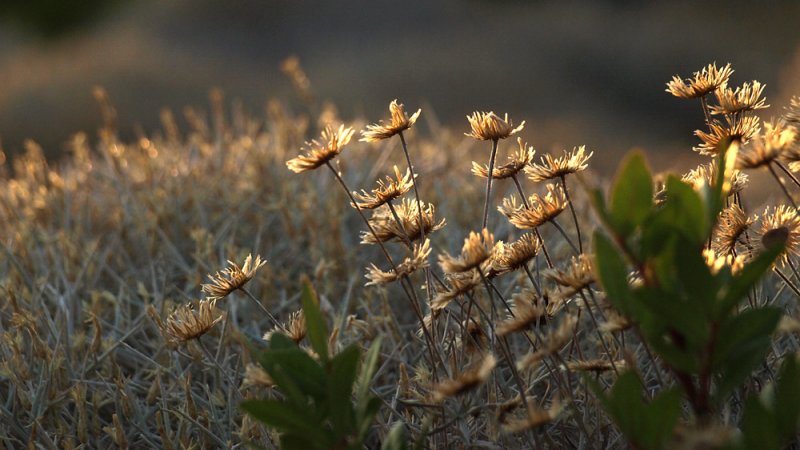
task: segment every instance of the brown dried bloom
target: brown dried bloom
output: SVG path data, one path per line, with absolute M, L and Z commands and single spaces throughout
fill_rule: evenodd
M 782 116 L 785 121 L 789 123 L 800 124 L 800 96 L 794 96 L 790 101 L 790 106 L 785 108 L 787 112 Z
M 577 257 L 572 257 L 569 266 L 565 269 L 550 269 L 545 272 L 545 276 L 561 286 L 569 288 L 574 294 L 588 287 L 596 281 L 593 269 L 593 262 L 591 257 L 585 254 L 582 254 Z
M 534 194 L 529 197 L 529 208 L 518 204 L 515 197 L 504 198 L 502 205 L 498 207 L 498 210 L 507 217 L 510 222 L 518 228 L 523 229 L 529 229 L 538 227 L 548 221 L 552 220 L 568 207 L 568 202 L 562 187 L 553 184 L 547 184 L 547 193 L 544 197 Z
M 297 93 L 302 99 L 308 103 L 313 102 L 313 94 L 311 88 L 311 83 L 301 66 L 299 58 L 296 56 L 292 55 L 281 62 L 280 69 L 290 80 Z
M 271 387 L 275 386 L 275 382 L 263 368 L 257 364 L 250 363 L 246 366 L 244 378 L 242 383 L 242 387 L 257 386 Z
M 787 262 L 789 257 L 800 255 L 800 218 L 795 208 L 784 205 L 780 205 L 773 208 L 773 212 L 769 214 L 769 208 L 766 208 L 762 216 L 761 237 L 762 245 L 769 247 L 773 245 L 777 242 L 785 242 L 785 247 L 781 259 L 784 264 Z
M 757 216 L 751 219 L 745 213 L 738 205 L 735 204 L 723 210 L 719 215 L 716 235 L 713 244 L 714 251 L 719 254 L 724 255 L 732 254 L 736 249 L 736 245 L 739 239 L 742 235 L 757 218 Z
M 706 264 L 710 269 L 712 274 L 716 274 L 724 267 L 729 267 L 732 273 L 738 273 L 742 268 L 743 270 L 746 260 L 746 255 L 735 255 L 731 254 L 725 255 L 718 255 L 713 249 L 704 249 L 702 253 Z
M 215 324 L 221 320 L 224 316 L 220 311 L 215 308 L 216 298 L 208 298 L 194 303 L 191 303 L 178 306 L 169 316 L 166 322 L 166 332 L 171 341 L 178 343 L 185 342 L 199 337 L 205 334 L 213 328 Z
M 536 163 L 524 169 L 530 180 L 538 182 L 561 177 L 584 170 L 589 166 L 585 163 L 592 157 L 593 152 L 585 154 L 585 146 L 576 147 L 570 152 L 564 150 L 564 155 L 559 158 L 554 158 L 549 154 L 545 155 L 540 159 L 540 163 Z
M 286 162 L 287 167 L 295 173 L 299 173 L 310 170 L 316 169 L 334 158 L 342 151 L 344 146 L 349 143 L 354 131 L 350 126 L 346 128 L 342 124 L 337 131 L 329 124 L 321 134 L 321 141 L 313 140 L 305 143 L 306 151 L 306 155 L 301 155 Z
M 374 209 L 383 205 L 388 202 L 404 195 L 412 188 L 413 184 L 410 170 L 407 169 L 404 176 L 396 165 L 394 169 L 396 180 L 386 176 L 386 181 L 382 180 L 378 180 L 378 187 L 372 190 L 370 194 L 363 190 L 359 193 L 353 191 L 353 197 L 360 201 L 353 205 L 363 209 Z
M 609 371 L 615 368 L 620 369 L 625 367 L 625 361 L 623 360 L 613 362 L 608 360 L 600 359 L 592 359 L 590 360 L 575 360 L 567 362 L 567 368 L 571 371 L 583 371 L 596 372 L 596 373 Z
M 436 296 L 432 299 L 430 307 L 434 311 L 441 311 L 455 298 L 472 290 L 482 282 L 478 271 L 473 269 L 469 271 L 461 273 L 452 273 L 446 274 L 446 278 L 450 286 L 450 290 L 438 292 Z
M 752 140 L 751 145 L 738 153 L 737 163 L 737 167 L 747 169 L 751 169 L 769 165 L 771 163 L 779 157 L 787 153 L 793 146 L 797 138 L 797 129 L 792 126 L 788 126 L 784 125 L 779 122 L 767 122 L 765 125 L 765 131 L 762 136 L 757 136 Z
M 705 67 L 700 71 L 694 73 L 692 79 L 683 80 L 677 75 L 673 76 L 672 80 L 668 82 L 666 91 L 679 98 L 689 99 L 702 97 L 711 92 L 726 84 L 733 71 L 729 63 L 721 68 L 717 68 L 715 62 Z
M 370 280 L 366 285 L 388 284 L 413 273 L 418 270 L 428 267 L 428 257 L 431 251 L 429 238 L 422 244 L 415 244 L 413 248 L 412 255 L 396 266 L 398 271 L 391 269 L 388 271 L 383 271 L 373 264 L 367 270 L 366 278 Z
M 453 257 L 446 252 L 442 255 L 439 255 L 439 263 L 445 273 L 456 273 L 465 272 L 480 266 L 485 261 L 491 257 L 494 245 L 494 237 L 488 230 L 484 228 L 481 233 L 471 232 L 468 238 L 464 240 L 461 253 L 459 257 Z
M 296 343 L 299 343 L 305 336 L 307 331 L 306 324 L 306 320 L 302 309 L 291 313 L 288 323 L 277 326 L 263 335 L 263 339 L 267 341 L 271 339 L 272 335 L 276 333 L 283 334 Z
M 487 380 L 492 371 L 496 365 L 496 360 L 493 355 L 489 354 L 482 358 L 481 362 L 468 370 L 461 373 L 458 378 L 445 380 L 435 385 L 432 389 L 434 400 L 438 402 L 451 397 L 462 394 L 476 388 Z
M 513 317 L 499 323 L 496 328 L 496 334 L 501 337 L 511 333 L 524 331 L 545 316 L 546 312 L 545 300 L 537 295 L 534 289 L 524 289 L 522 292 L 512 295 L 513 305 Z
M 514 128 L 512 123 L 508 118 L 508 113 L 502 119 L 493 112 L 480 112 L 476 111 L 471 116 L 467 116 L 471 129 L 471 133 L 465 133 L 465 135 L 478 140 L 497 140 L 504 139 L 520 131 L 524 128 L 525 121 L 522 121 L 518 127 Z
M 632 327 L 632 323 L 630 319 L 615 312 L 611 311 L 606 313 L 606 321 L 599 325 L 598 329 L 603 332 L 614 332 L 623 331 L 628 329 Z
M 241 268 L 233 261 L 228 261 L 229 267 L 213 275 L 208 275 L 211 283 L 202 285 L 202 291 L 208 293 L 211 298 L 220 299 L 225 297 L 234 291 L 242 287 L 254 277 L 258 269 L 262 267 L 267 262 L 261 260 L 260 255 L 257 255 L 255 260 L 252 259 L 252 255 L 248 255 Z
M 509 178 L 515 175 L 532 162 L 535 151 L 532 146 L 527 146 L 523 142 L 521 138 L 517 138 L 517 142 L 519 147 L 516 152 L 509 156 L 509 162 L 503 165 L 495 166 L 493 170 L 493 178 L 498 179 L 502 179 Z M 479 177 L 488 178 L 488 166 L 479 164 L 473 161 L 472 164 L 472 173 Z
M 529 353 L 517 361 L 517 369 L 522 370 L 532 368 L 538 364 L 542 359 L 557 352 L 569 342 L 573 335 L 574 329 L 578 318 L 574 315 L 567 315 L 560 323 L 557 329 L 551 331 L 543 340 L 542 345 L 538 350 Z
M 541 243 L 537 236 L 530 233 L 526 233 L 513 243 L 505 244 L 501 241 L 496 246 L 492 259 L 492 268 L 496 274 L 500 274 L 513 271 L 523 267 L 538 254 L 541 248 Z
M 382 206 L 374 210 L 370 222 L 380 242 L 387 242 L 392 240 L 405 241 L 404 228 L 408 235 L 409 239 L 413 241 L 421 238 L 422 234 L 420 231 L 418 209 L 416 201 L 404 199 L 400 204 L 395 205 L 395 209 L 400 219 L 402 226 L 397 223 L 387 205 Z M 435 216 L 435 208 L 433 204 L 423 203 L 422 208 L 422 219 L 425 237 L 442 228 L 446 222 L 444 218 L 437 222 Z M 377 244 L 375 236 L 370 232 L 362 232 L 361 244 Z
M 391 115 L 391 122 L 387 125 L 383 120 L 376 124 L 368 125 L 366 130 L 361 132 L 362 136 L 361 141 L 368 142 L 372 142 L 387 139 L 411 127 L 416 121 L 421 113 L 421 109 L 419 109 L 409 118 L 404 109 L 403 104 L 398 104 L 396 99 L 390 103 L 389 108 Z
M 734 114 L 746 111 L 751 111 L 766 108 L 770 106 L 765 104 L 765 99 L 761 97 L 764 91 L 765 85 L 755 80 L 751 83 L 743 83 L 742 87 L 737 87 L 735 90 L 722 86 L 714 92 L 719 104 L 710 106 L 710 110 L 711 114 Z
M 693 150 L 707 156 L 716 156 L 722 143 L 728 141 L 737 141 L 744 145 L 760 132 L 760 120 L 757 116 L 751 115 L 742 115 L 737 117 L 725 116 L 725 124 L 715 120 L 709 123 L 710 133 L 707 133 L 701 130 L 697 130 L 693 133 L 703 142 L 698 146 L 694 147 Z
M 549 423 L 555 420 L 563 410 L 565 408 L 557 398 L 551 404 L 550 409 L 543 409 L 530 403 L 526 409 L 526 418 L 510 421 L 503 426 L 503 431 L 507 433 L 518 433 L 527 431 Z
M 697 168 L 682 176 L 682 181 L 692 185 L 695 190 L 701 190 L 704 185 L 713 186 L 717 175 L 717 165 L 716 160 L 709 163 L 700 165 Z M 748 175 L 741 171 L 734 169 L 729 181 L 730 189 L 727 191 L 729 196 L 740 192 L 746 187 L 749 180 Z

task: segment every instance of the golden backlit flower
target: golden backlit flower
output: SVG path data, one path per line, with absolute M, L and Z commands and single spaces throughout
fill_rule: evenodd
M 284 335 L 296 343 L 299 343 L 306 335 L 307 330 L 306 325 L 306 320 L 302 309 L 291 313 L 288 323 L 277 326 L 263 335 L 263 339 L 267 341 L 271 340 L 273 334 L 278 333 Z
M 361 132 L 362 136 L 361 141 L 369 142 L 378 141 L 383 139 L 387 139 L 411 127 L 416 121 L 421 113 L 421 109 L 419 109 L 409 118 L 404 109 L 403 104 L 398 104 L 396 99 L 390 103 L 389 108 L 391 115 L 391 122 L 387 124 L 383 120 L 376 124 L 368 125 L 366 130 Z
M 767 207 L 762 215 L 761 230 L 761 237 L 762 245 L 769 247 L 773 245 L 777 242 L 785 242 L 785 247 L 781 257 L 783 264 L 792 256 L 796 256 L 800 255 L 800 218 L 796 209 L 785 205 L 780 205 L 773 208 L 771 215 Z
M 486 381 L 496 365 L 496 360 L 493 355 L 489 354 L 482 358 L 479 364 L 459 374 L 457 378 L 442 381 L 434 386 L 432 389 L 434 401 L 439 402 L 447 398 L 453 397 L 462 394 L 478 387 Z
M 516 197 L 504 198 L 502 205 L 497 208 L 512 224 L 521 229 L 529 229 L 538 227 L 548 221 L 552 220 L 568 207 L 568 202 L 562 187 L 553 184 L 547 184 L 547 193 L 544 197 L 534 194 L 528 198 L 529 207 L 517 203 Z
M 703 155 L 711 156 L 715 156 L 719 153 L 720 146 L 723 142 L 736 141 L 745 144 L 760 132 L 760 120 L 757 116 L 751 115 L 732 116 L 725 116 L 725 124 L 715 120 L 709 123 L 710 132 L 707 133 L 701 130 L 697 130 L 693 133 L 703 142 L 698 146 L 694 147 L 693 149 Z
M 731 254 L 723 255 L 719 255 L 712 249 L 704 249 L 702 253 L 705 263 L 710 269 L 712 274 L 716 274 L 724 267 L 729 267 L 732 273 L 737 274 L 742 268 L 743 270 L 746 260 L 746 255 L 735 255 Z
M 761 97 L 766 86 L 755 80 L 751 83 L 745 83 L 740 87 L 733 89 L 722 86 L 714 92 L 719 105 L 710 105 L 710 112 L 713 114 L 733 114 L 740 113 L 744 111 L 751 111 L 766 108 L 770 106 L 765 104 L 765 99 Z
M 538 237 L 530 233 L 525 233 L 513 243 L 506 244 L 501 241 L 496 246 L 492 259 L 492 268 L 496 274 L 500 274 L 513 271 L 523 267 L 538 254 L 541 248 L 541 242 Z
M 682 176 L 682 181 L 692 185 L 694 189 L 699 191 L 704 186 L 713 186 L 717 175 L 717 164 L 715 159 L 712 162 L 700 165 L 686 174 Z M 749 180 L 748 175 L 741 171 L 734 169 L 729 182 L 730 188 L 728 191 L 728 196 L 741 192 L 746 186 Z
M 531 181 L 538 182 L 561 177 L 566 175 L 585 170 L 589 166 L 585 163 L 592 157 L 593 152 L 585 154 L 585 146 L 576 147 L 570 152 L 564 150 L 564 155 L 559 158 L 553 158 L 550 154 L 545 155 L 540 159 L 540 163 L 536 163 L 531 166 L 526 167 L 525 171 Z
M 737 167 L 745 169 L 752 169 L 768 165 L 778 158 L 788 153 L 792 148 L 797 139 L 797 131 L 796 127 L 784 125 L 779 122 L 766 122 L 763 136 L 757 136 L 751 141 L 751 145 L 743 149 L 738 153 L 737 162 Z
M 694 73 L 692 79 L 683 80 L 677 75 L 673 76 L 672 80 L 668 82 L 666 91 L 677 97 L 687 99 L 702 97 L 726 84 L 733 71 L 729 63 L 720 69 L 713 63 L 705 67 L 700 71 Z
M 508 114 L 501 118 L 492 112 L 480 112 L 476 111 L 471 116 L 467 116 L 471 129 L 471 133 L 465 133 L 465 135 L 478 140 L 497 140 L 504 139 L 520 131 L 524 128 L 525 121 L 522 121 L 518 127 L 514 128 L 512 123 L 508 118 Z
M 213 298 L 207 298 L 194 303 L 191 303 L 178 306 L 168 317 L 165 330 L 170 339 L 174 342 L 179 343 L 198 338 L 212 329 L 224 316 L 215 306 L 217 300 Z
M 335 129 L 329 124 L 321 134 L 321 141 L 313 140 L 305 143 L 305 148 L 306 154 L 301 155 L 286 162 L 287 167 L 295 173 L 299 173 L 310 170 L 316 169 L 334 158 L 342 151 L 344 146 L 348 144 L 354 132 L 352 128 L 341 125 L 338 130 L 333 130 Z
M 786 122 L 796 124 L 800 124 L 800 96 L 793 96 L 790 101 L 790 106 L 785 108 L 786 112 L 782 117 Z
M 480 273 L 474 269 L 469 271 L 460 273 L 449 273 L 445 275 L 450 287 L 447 291 L 441 291 L 432 299 L 430 307 L 432 311 L 440 311 L 446 307 L 453 299 L 472 290 L 481 283 Z
M 567 344 L 573 337 L 575 325 L 577 324 L 577 316 L 570 314 L 563 319 L 555 330 L 551 330 L 542 340 L 542 344 L 538 350 L 529 353 L 517 361 L 517 369 L 522 370 L 529 369 L 534 367 L 544 358 L 557 352 Z
M 402 225 L 398 224 L 387 205 L 382 206 L 374 210 L 370 222 L 380 242 L 397 241 L 405 241 L 404 229 L 407 233 L 410 240 L 414 241 L 422 237 L 419 222 L 419 211 L 416 201 L 403 199 L 401 203 L 394 206 Z M 425 236 L 442 228 L 446 222 L 444 218 L 437 222 L 435 215 L 435 209 L 434 204 L 422 203 L 422 219 Z M 370 231 L 363 231 L 361 243 L 366 244 L 377 244 L 376 238 Z
M 221 271 L 209 276 L 211 283 L 202 285 L 202 291 L 208 293 L 210 297 L 218 299 L 224 298 L 232 292 L 242 287 L 254 277 L 258 269 L 262 267 L 267 261 L 262 261 L 259 255 L 253 260 L 252 255 L 248 255 L 241 268 L 233 261 L 228 261 L 229 267 Z
M 561 286 L 568 288 L 572 293 L 576 293 L 588 287 L 596 281 L 594 275 L 592 258 L 586 254 L 582 254 L 577 257 L 572 256 L 569 266 L 565 269 L 549 269 L 545 272 L 545 276 Z
M 353 195 L 358 201 L 355 205 L 362 209 L 374 209 L 390 201 L 402 196 L 412 188 L 413 183 L 410 171 L 407 169 L 405 175 L 401 173 L 397 166 L 394 165 L 395 179 L 386 176 L 386 180 L 378 180 L 378 187 L 372 190 L 370 194 L 363 190 L 359 193 L 353 191 Z
M 439 263 L 445 273 L 454 273 L 465 272 L 480 266 L 485 261 L 491 257 L 494 246 L 494 237 L 485 227 L 480 233 L 470 232 L 469 237 L 464 240 L 461 253 L 459 257 L 454 257 L 446 253 L 439 255 Z
M 722 255 L 728 255 L 733 253 L 736 249 L 737 242 L 743 234 L 757 218 L 757 216 L 751 219 L 745 213 L 738 205 L 735 204 L 723 210 L 719 215 L 717 226 L 717 231 L 714 239 L 713 246 L 715 252 Z
M 366 285 L 370 285 L 385 284 L 393 282 L 403 277 L 411 274 L 420 269 L 423 269 L 429 266 L 428 261 L 428 257 L 431 251 L 429 238 L 422 245 L 418 244 L 414 245 L 411 257 L 406 257 L 404 261 L 396 266 L 398 271 L 391 269 L 388 271 L 383 271 L 373 264 L 367 270 L 366 278 L 370 280 Z
M 535 151 L 532 146 L 527 146 L 523 142 L 521 138 L 517 138 L 519 149 L 509 156 L 509 162 L 503 165 L 495 166 L 493 170 L 493 178 L 498 179 L 503 179 L 512 177 L 532 162 Z M 472 173 L 477 176 L 484 178 L 488 178 L 488 166 L 479 164 L 473 161 L 472 164 Z
M 525 410 L 526 414 L 525 418 L 512 420 L 503 425 L 503 431 L 506 433 L 520 433 L 545 425 L 554 421 L 560 415 L 564 408 L 560 401 L 557 399 L 553 401 L 548 409 L 544 409 L 529 402 L 528 406 Z
M 512 295 L 513 305 L 513 316 L 504 321 L 499 323 L 496 328 L 496 334 L 501 337 L 516 332 L 523 332 L 546 315 L 546 302 L 532 289 L 525 289 L 518 293 Z

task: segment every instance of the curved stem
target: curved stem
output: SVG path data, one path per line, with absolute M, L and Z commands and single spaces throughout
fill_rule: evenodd
M 550 257 L 548 250 L 542 237 L 537 227 L 534 231 L 542 246 L 542 248 L 548 267 L 552 269 L 554 266 Z M 529 203 L 516 174 L 513 174 L 512 178 L 526 208 L 529 209 L 530 207 Z
M 239 290 L 246 294 L 247 297 L 252 300 L 252 302 L 256 304 L 268 317 L 272 321 L 275 326 L 280 326 L 280 323 L 278 321 L 262 303 L 252 294 L 248 290 L 243 287 L 240 287 Z
M 561 180 L 565 195 L 568 202 L 571 213 L 576 229 L 579 249 L 580 253 L 583 253 L 581 231 L 576 213 L 574 208 L 573 203 L 570 197 L 567 185 L 565 176 L 561 175 Z
M 493 178 L 493 173 L 498 144 L 498 140 L 493 138 L 492 143 L 492 148 L 490 156 L 487 180 L 486 191 L 486 196 L 485 200 L 483 220 L 482 225 L 482 229 L 487 228 L 488 223 L 489 205 L 491 193 L 491 189 Z
M 554 218 L 549 221 L 549 222 L 553 224 L 562 235 L 575 252 L 577 256 L 581 254 L 579 250 L 572 241 L 569 236 L 565 231 L 557 222 Z
M 797 209 L 797 205 L 784 183 L 780 178 L 773 168 L 771 163 L 767 165 L 769 171 L 776 180 L 781 188 L 783 192 L 794 208 Z

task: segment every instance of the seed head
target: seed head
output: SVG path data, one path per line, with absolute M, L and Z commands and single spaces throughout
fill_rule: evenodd
M 725 255 L 719 255 L 712 249 L 704 249 L 702 253 L 706 264 L 710 269 L 712 274 L 716 274 L 724 267 L 729 267 L 732 274 L 736 274 L 743 269 L 747 258 L 745 254 L 735 255 L 731 254 Z
M 735 252 L 737 243 L 742 235 L 758 217 L 749 218 L 738 205 L 734 204 L 721 212 L 717 224 L 717 232 L 713 244 L 713 248 L 716 253 L 722 255 L 729 255 Z
M 428 267 L 428 257 L 431 251 L 429 238 L 422 244 L 415 244 L 413 248 L 412 255 L 396 266 L 398 271 L 391 269 L 388 271 L 383 271 L 373 264 L 367 270 L 366 278 L 370 280 L 366 285 L 388 284 L 413 273 L 418 270 Z
M 709 108 L 711 113 L 716 115 L 721 114 L 735 114 L 747 111 L 752 111 L 769 107 L 770 106 L 765 104 L 765 99 L 761 97 L 766 86 L 755 80 L 751 83 L 744 83 L 741 87 L 737 87 L 735 90 L 722 86 L 715 91 L 715 95 L 719 105 L 713 105 Z
M 703 155 L 711 156 L 715 156 L 719 153 L 720 146 L 723 142 L 736 141 L 742 144 L 745 144 L 760 132 L 760 120 L 757 116 L 746 114 L 734 116 L 725 116 L 725 124 L 715 120 L 709 123 L 710 133 L 707 133 L 701 130 L 697 130 L 693 133 L 703 142 L 698 146 L 692 149 Z
M 576 147 L 570 152 L 564 151 L 564 155 L 559 158 L 553 158 L 550 154 L 545 155 L 540 159 L 540 163 L 534 164 L 525 168 L 525 172 L 532 181 L 537 182 L 563 177 L 563 176 L 585 170 L 589 166 L 585 163 L 592 157 L 593 153 L 585 154 L 585 146 Z
M 800 219 L 796 209 L 785 205 L 780 205 L 773 208 L 771 215 L 767 207 L 762 215 L 761 236 L 762 245 L 768 248 L 779 242 L 784 242 L 785 247 L 781 257 L 782 264 L 785 264 L 791 256 L 796 256 L 800 255 Z
M 715 62 L 705 67 L 700 71 L 694 73 L 692 79 L 683 80 L 677 75 L 673 76 L 672 80 L 668 82 L 666 91 L 677 97 L 687 99 L 698 98 L 702 97 L 726 84 L 730 76 L 734 72 L 729 63 L 721 68 L 717 68 Z
M 306 320 L 302 309 L 291 313 L 288 323 L 277 326 L 263 335 L 263 339 L 267 341 L 271 339 L 273 334 L 278 333 L 283 334 L 296 343 L 299 343 L 306 336 Z
M 233 261 L 228 261 L 229 267 L 212 275 L 208 275 L 211 283 L 202 285 L 202 291 L 208 293 L 210 298 L 220 299 L 225 297 L 237 289 L 241 288 L 254 277 L 256 273 L 266 262 L 261 260 L 259 254 L 254 261 L 252 255 L 248 255 L 241 268 Z
M 472 290 L 481 283 L 481 279 L 477 270 L 474 269 L 469 271 L 460 273 L 450 273 L 445 275 L 446 279 L 450 285 L 450 290 L 439 292 L 432 300 L 431 305 L 431 309 L 438 312 L 442 310 L 455 298 Z
M 507 217 L 510 222 L 518 228 L 523 229 L 530 229 L 535 228 L 556 217 L 567 208 L 568 204 L 564 191 L 561 187 L 553 184 L 547 184 L 547 193 L 544 197 L 534 194 L 529 197 L 529 208 L 517 203 L 516 197 L 504 198 L 502 205 L 498 207 L 498 210 Z
M 494 245 L 494 237 L 488 230 L 484 228 L 481 233 L 471 232 L 468 238 L 465 238 L 460 257 L 452 257 L 447 252 L 439 256 L 439 263 L 445 273 L 456 273 L 465 272 L 480 266 L 485 261 L 491 257 Z
M 786 111 L 782 118 L 787 122 L 794 124 L 800 124 L 800 96 L 794 96 L 790 101 L 790 106 L 785 108 Z
M 546 315 L 546 303 L 544 299 L 538 296 L 534 289 L 524 289 L 522 292 L 512 295 L 513 305 L 513 316 L 498 324 L 496 328 L 496 334 L 501 337 L 515 332 L 523 332 Z
M 502 179 L 509 178 L 515 175 L 532 162 L 535 151 L 532 146 L 526 147 L 521 138 L 517 138 L 519 149 L 509 156 L 509 162 L 503 165 L 495 166 L 493 170 L 493 178 L 498 179 Z M 472 173 L 479 177 L 488 178 L 488 166 L 479 164 L 473 161 L 472 164 Z
M 564 408 L 560 401 L 557 399 L 551 403 L 550 409 L 544 409 L 530 403 L 529 401 L 525 418 L 510 421 L 503 426 L 503 431 L 507 433 L 520 433 L 545 425 L 554 421 L 560 415 Z
M 618 369 L 625 367 L 625 361 L 623 360 L 611 362 L 612 361 L 601 359 L 592 359 L 588 360 L 575 360 L 567 362 L 567 368 L 571 371 L 593 372 L 598 373 L 613 370 L 615 366 Z
M 342 151 L 344 146 L 348 144 L 354 132 L 352 128 L 346 128 L 342 124 L 337 131 L 329 124 L 321 134 L 321 141 L 313 140 L 305 143 L 305 148 L 306 154 L 297 157 L 287 161 L 287 167 L 295 173 L 299 173 L 317 168 L 336 157 Z
M 757 136 L 752 140 L 751 145 L 747 147 L 738 153 L 737 163 L 737 167 L 742 168 L 751 169 L 766 166 L 778 158 L 789 153 L 797 139 L 797 129 L 792 126 L 788 126 L 784 125 L 779 122 L 766 122 L 763 136 Z
M 263 368 L 257 364 L 250 363 L 246 366 L 244 378 L 242 384 L 243 387 L 252 386 L 258 386 L 271 387 L 275 386 L 275 382 Z
M 413 184 L 410 171 L 407 169 L 404 176 L 396 165 L 394 169 L 396 180 L 386 176 L 386 180 L 378 180 L 378 187 L 372 190 L 370 194 L 363 190 L 359 193 L 353 192 L 354 197 L 360 201 L 353 205 L 361 209 L 374 209 L 390 201 L 402 196 L 412 188 Z
M 574 315 L 567 315 L 560 323 L 557 329 L 551 331 L 545 336 L 539 349 L 524 356 L 517 362 L 517 369 L 522 370 L 532 368 L 538 364 L 542 359 L 557 352 L 569 342 L 573 335 L 575 326 L 578 318 Z
M 565 269 L 551 269 L 545 272 L 545 276 L 559 285 L 569 289 L 570 295 L 576 293 L 588 287 L 596 281 L 593 268 L 592 258 L 586 254 L 582 254 L 577 257 L 572 257 L 569 266 Z
M 220 321 L 224 316 L 215 306 L 216 298 L 208 298 L 194 303 L 185 304 L 179 306 L 171 313 L 166 322 L 166 332 L 171 341 L 178 343 L 184 342 L 198 338 L 212 329 L 216 323 Z
M 410 240 L 414 241 L 423 237 L 420 229 L 418 207 L 416 201 L 404 199 L 400 204 L 395 205 L 395 209 L 403 227 L 398 224 L 387 205 L 375 209 L 372 216 L 369 220 L 380 242 L 397 241 L 405 241 L 404 228 Z M 444 218 L 436 222 L 434 205 L 422 203 L 422 221 L 425 237 L 442 228 L 446 222 Z M 375 236 L 370 232 L 362 232 L 361 244 L 377 244 Z
M 480 112 L 476 111 L 471 116 L 467 116 L 471 129 L 471 133 L 465 133 L 466 136 L 479 140 L 497 140 L 504 139 L 520 131 L 524 128 L 525 120 L 518 127 L 514 128 L 512 123 L 508 118 L 506 113 L 503 119 L 492 112 Z
M 541 242 L 538 237 L 531 233 L 525 233 L 515 242 L 508 244 L 499 241 L 495 248 L 492 260 L 492 268 L 495 273 L 498 274 L 514 271 L 524 266 L 538 254 L 541 248 Z
M 699 191 L 704 186 L 713 186 L 717 175 L 717 165 L 716 160 L 709 163 L 700 165 L 697 168 L 682 176 L 682 181 L 692 185 L 694 189 Z M 748 175 L 741 171 L 734 169 L 729 183 L 730 187 L 728 191 L 729 196 L 740 192 L 746 187 L 749 180 Z
M 421 113 L 421 109 L 419 109 L 409 118 L 404 109 L 403 104 L 398 104 L 396 99 L 390 103 L 389 108 L 391 115 L 391 122 L 387 124 L 383 120 L 376 124 L 368 125 L 366 130 L 361 132 L 362 136 L 361 141 L 370 142 L 378 141 L 383 139 L 387 139 L 411 127 L 416 121 Z
M 496 365 L 496 360 L 493 355 L 489 354 L 482 358 L 480 363 L 463 372 L 456 378 L 443 381 L 439 383 L 432 388 L 434 400 L 438 402 L 448 398 L 462 394 L 478 387 L 486 381 Z

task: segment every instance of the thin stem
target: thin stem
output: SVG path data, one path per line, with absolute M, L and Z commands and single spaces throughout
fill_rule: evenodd
M 797 205 L 791 195 L 784 183 L 775 171 L 770 162 L 767 166 L 769 171 L 776 180 L 784 193 L 794 208 L 797 209 Z
M 706 124 L 709 128 L 710 130 L 710 124 L 711 122 L 709 110 L 705 95 L 703 95 L 700 99 L 705 119 Z
M 580 253 L 583 253 L 581 231 L 576 213 L 574 208 L 573 203 L 570 197 L 567 185 L 565 176 L 560 176 L 566 199 L 567 199 L 573 220 L 576 228 L 578 243 Z
M 413 250 L 413 245 L 411 241 L 410 237 L 397 212 L 391 200 L 386 203 L 396 222 L 400 228 L 403 234 L 403 236 L 409 248 Z M 420 226 L 420 230 L 422 229 Z M 423 241 L 424 243 L 424 236 Z
M 552 269 L 554 267 L 547 248 L 543 239 L 537 227 L 534 231 L 542 246 L 543 251 L 548 267 Z M 512 178 L 521 197 L 526 209 L 530 209 L 530 206 L 521 185 L 518 180 L 518 179 L 515 173 Z
M 226 378 L 230 386 L 236 386 L 233 380 L 226 371 L 213 356 L 202 341 L 202 340 L 199 336 L 196 340 L 198 344 L 204 353 L 207 358 L 211 361 L 220 372 L 222 376 Z M 238 393 L 238 389 L 234 390 L 239 394 Z
M 797 179 L 792 172 L 785 167 L 780 161 L 776 160 L 774 161 L 776 164 L 799 188 L 800 186 L 800 180 Z
M 529 268 L 527 264 L 524 264 L 523 267 L 528 277 L 532 283 L 535 289 L 538 296 L 541 297 L 542 293 L 540 288 Z
M 492 148 L 490 156 L 488 171 L 486 190 L 486 196 L 484 208 L 484 212 L 482 225 L 482 229 L 487 228 L 488 223 L 489 205 L 490 200 L 492 183 L 493 179 L 493 173 L 498 144 L 498 140 L 493 138 L 492 143 Z
M 275 326 L 280 326 L 280 323 L 269 311 L 257 298 L 246 289 L 244 287 L 240 287 L 239 290 L 246 294 L 247 297 L 252 300 L 252 302 L 256 304 L 268 317 L 272 321 Z
M 581 254 L 579 250 L 572 241 L 569 236 L 565 231 L 557 222 L 554 218 L 549 221 L 549 222 L 553 224 L 562 235 L 575 252 L 577 256 Z

